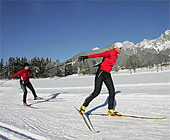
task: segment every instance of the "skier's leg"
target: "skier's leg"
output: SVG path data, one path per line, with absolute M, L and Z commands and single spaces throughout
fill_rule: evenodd
M 27 91 L 26 86 L 25 84 L 20 83 L 21 88 L 23 91 L 24 92 L 23 97 L 23 103 L 26 104 Z
M 35 91 L 31 83 L 27 83 L 27 87 L 31 90 L 34 97 L 35 100 L 37 96 Z
M 104 82 L 109 92 L 108 106 L 108 109 L 113 109 L 115 97 L 115 90 L 113 82 L 110 74 L 109 73 L 107 77 L 104 81 Z
M 109 95 L 108 106 L 108 115 L 122 115 L 118 112 L 117 112 L 113 109 L 115 97 L 115 90 L 112 79 L 111 80 L 111 75 L 108 75 L 108 76 L 104 81 L 109 91 Z
M 104 79 L 102 75 L 103 71 L 102 70 L 98 70 L 97 74 L 96 72 L 95 83 L 95 87 L 93 93 L 90 94 L 85 100 L 83 104 L 83 106 L 87 107 L 92 100 L 99 95 L 100 92 L 102 87 L 103 82 L 103 78 Z

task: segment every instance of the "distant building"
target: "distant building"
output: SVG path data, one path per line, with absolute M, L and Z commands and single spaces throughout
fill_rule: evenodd
M 121 69 L 122 70 L 126 69 L 126 67 L 124 66 L 122 66 Z

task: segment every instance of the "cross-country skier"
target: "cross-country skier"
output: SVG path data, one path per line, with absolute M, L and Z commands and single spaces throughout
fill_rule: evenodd
M 37 96 L 35 91 L 29 79 L 30 78 L 31 70 L 29 70 L 29 65 L 28 63 L 24 63 L 24 69 L 21 70 L 14 74 L 9 77 L 12 78 L 16 76 L 20 76 L 20 83 L 21 89 L 22 89 L 24 93 L 23 98 L 23 104 L 24 106 L 28 106 L 26 102 L 27 92 L 27 88 L 25 87 L 27 87 L 31 90 L 34 97 L 34 101 L 35 100 L 43 99 Z
M 115 111 L 113 108 L 114 104 L 115 94 L 115 90 L 113 82 L 111 76 L 110 72 L 117 59 L 117 54 L 120 53 L 123 46 L 122 43 L 119 42 L 112 45 L 110 51 L 108 51 L 101 53 L 85 56 L 80 56 L 78 60 L 80 62 L 85 60 L 86 59 L 94 58 L 99 57 L 104 57 L 103 60 L 98 69 L 95 78 L 95 85 L 93 93 L 90 94 L 85 100 L 79 111 L 80 111 L 81 114 L 84 114 L 86 108 L 93 99 L 98 96 L 101 90 L 103 82 L 104 82 L 109 92 L 108 107 L 108 115 L 120 115 L 120 113 Z

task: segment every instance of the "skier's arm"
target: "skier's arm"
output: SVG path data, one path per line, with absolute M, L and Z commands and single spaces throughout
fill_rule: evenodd
M 107 51 L 105 52 L 96 54 L 85 56 L 79 56 L 78 61 L 79 62 L 83 61 L 89 58 L 103 57 L 109 57 L 110 55 L 111 54 Z
M 22 72 L 22 70 L 10 76 L 10 78 L 12 78 L 21 74 Z
M 109 57 L 110 55 L 111 54 L 107 51 L 105 52 L 91 55 L 86 56 L 89 58 L 104 57 Z

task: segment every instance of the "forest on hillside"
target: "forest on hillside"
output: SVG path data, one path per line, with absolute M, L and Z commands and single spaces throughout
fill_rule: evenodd
M 61 63 L 58 59 L 54 62 L 49 58 L 43 58 L 35 57 L 30 60 L 29 60 L 25 57 L 19 58 L 21 57 L 15 57 L 17 58 L 10 57 L 8 61 L 4 64 L 3 58 L 2 60 L 1 58 L 0 65 L 0 79 L 4 79 L 8 78 L 13 74 L 24 68 L 23 66 L 26 61 L 30 64 L 30 68 L 32 72 L 32 77 L 35 78 L 45 78 L 49 77 L 51 78 L 55 76 L 59 77 L 63 77 L 68 75 L 77 74 L 81 75 L 81 74 L 85 75 L 86 74 L 95 74 L 99 64 L 102 62 L 102 58 L 98 58 L 88 59 L 86 61 L 82 62 L 77 62 L 78 58 L 78 56 L 85 54 L 83 53 L 80 54 L 75 57 L 77 58 L 67 60 L 66 62 Z M 141 55 L 141 53 L 132 54 L 128 56 L 124 55 L 128 53 L 120 54 L 118 61 L 117 61 L 112 70 L 116 72 L 117 72 L 121 69 L 129 69 L 129 73 L 136 72 L 136 68 L 141 68 L 145 67 L 149 69 L 151 69 L 156 66 L 157 70 L 157 71 L 162 70 L 162 66 L 169 66 L 170 62 L 170 58 L 169 56 L 162 53 L 153 54 L 148 52 L 144 55 Z M 128 50 L 125 51 L 128 52 Z M 38 71 L 38 73 L 35 72 Z

